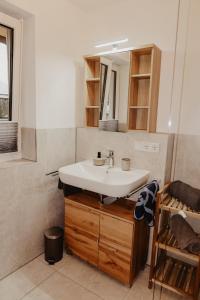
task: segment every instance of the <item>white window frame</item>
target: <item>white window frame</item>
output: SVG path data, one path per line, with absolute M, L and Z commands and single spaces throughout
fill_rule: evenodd
M 2 153 L 0 155 L 0 162 L 16 159 L 20 159 L 22 157 L 21 154 L 21 136 L 20 115 L 21 93 L 21 83 L 22 61 L 22 30 L 23 20 L 21 19 L 17 19 L 0 12 L 0 24 L 3 25 L 7 26 L 13 29 L 14 31 L 13 54 L 13 76 L 12 81 L 13 79 L 12 94 L 12 121 L 18 123 L 18 135 L 17 139 L 18 143 L 18 152 Z M 8 122 L 6 121 L 0 121 L 1 122 Z

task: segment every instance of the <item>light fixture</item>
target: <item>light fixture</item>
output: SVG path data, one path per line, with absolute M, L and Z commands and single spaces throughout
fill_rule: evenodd
M 168 127 L 170 128 L 172 126 L 172 122 L 170 118 L 168 122 Z
M 120 44 L 128 42 L 128 38 L 127 38 L 125 39 L 124 39 L 116 41 L 106 43 L 102 44 L 95 45 L 95 48 L 107 47 L 108 46 L 114 46 L 112 47 L 116 49 L 119 43 Z
M 111 54 L 125 52 L 130 51 L 136 49 L 135 47 L 128 47 L 126 48 L 114 49 L 101 52 L 94 54 L 97 55 L 98 55 L 98 56 Z

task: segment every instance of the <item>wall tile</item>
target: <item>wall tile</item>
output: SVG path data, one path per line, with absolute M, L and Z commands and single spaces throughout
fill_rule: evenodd
M 0 250 L 0 279 L 40 254 L 43 250 L 43 233 L 46 228 L 53 226 L 63 226 L 64 218 L 64 208 L 63 193 L 57 189 L 58 180 L 58 176 L 45 176 L 47 172 L 58 168 L 63 165 L 74 162 L 75 152 L 75 129 L 59 129 L 51 130 L 37 130 L 39 158 L 38 162 L 22 163 L 16 164 L 0 167 L 0 238 L 3 246 Z M 34 132 L 24 129 L 25 134 Z
M 21 144 L 22 150 L 21 148 L 22 153 L 22 157 L 25 159 L 30 159 L 28 160 L 36 161 L 37 159 L 36 139 L 36 129 L 34 128 L 21 128 Z
M 198 188 L 200 187 L 199 183 L 200 173 L 200 154 L 199 156 L 200 150 L 200 135 L 187 135 L 181 134 L 178 136 L 177 149 L 176 155 L 175 174 L 175 180 L 181 180 L 189 184 Z
M 106 154 L 108 149 L 114 150 L 115 160 L 115 164 L 119 166 L 121 162 L 121 158 L 126 157 L 131 158 L 132 167 L 146 169 L 151 171 L 151 177 L 161 179 L 162 183 L 164 183 L 166 175 L 167 168 L 171 170 L 170 155 L 168 158 L 168 152 L 172 154 L 173 145 L 172 140 L 169 144 L 170 139 L 168 134 L 151 134 L 139 132 L 130 132 L 126 133 L 114 132 L 109 132 L 101 131 L 95 128 L 77 128 L 77 148 L 76 157 L 77 161 L 94 158 L 96 156 L 98 151 L 100 151 L 104 154 Z M 151 152 L 137 151 L 134 146 L 136 141 L 155 142 L 160 143 L 160 151 L 155 153 Z

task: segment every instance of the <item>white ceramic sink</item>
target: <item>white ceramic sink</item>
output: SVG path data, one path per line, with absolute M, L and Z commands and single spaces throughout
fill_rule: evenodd
M 123 171 L 119 168 L 116 167 L 108 169 L 108 165 L 100 166 L 94 166 L 92 161 L 83 161 L 77 163 L 66 166 L 59 169 L 59 174 L 60 178 L 63 183 L 67 184 L 108 196 L 118 197 L 122 197 L 126 196 L 133 190 L 146 183 L 148 179 L 150 172 L 146 170 L 140 169 L 132 169 L 129 171 Z

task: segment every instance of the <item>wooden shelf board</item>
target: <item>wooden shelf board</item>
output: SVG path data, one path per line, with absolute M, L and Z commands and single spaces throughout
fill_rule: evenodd
M 132 73 L 131 78 L 142 79 L 150 79 L 151 75 L 151 73 L 148 73 L 144 74 L 133 74 Z
M 147 132 L 147 129 L 133 129 L 129 128 L 128 131 L 132 131 L 143 132 Z
M 87 206 L 85 207 L 90 206 L 98 211 L 100 211 L 104 214 L 124 221 L 124 222 L 132 224 L 134 223 L 133 212 L 135 207 L 135 203 L 133 201 L 126 199 L 119 199 L 113 203 L 109 205 L 104 205 L 100 203 L 100 199 L 98 194 L 97 194 L 93 192 L 83 191 L 78 193 L 71 195 L 65 197 L 65 204 L 72 201 L 77 203 L 78 205 Z
M 175 247 L 170 246 L 163 243 L 161 243 L 157 241 L 156 243 L 156 247 L 160 249 L 165 250 L 169 252 L 177 255 L 183 258 L 189 259 L 193 261 L 198 263 L 199 261 L 199 256 L 197 255 L 192 254 L 188 252 L 184 252 L 179 249 Z
M 194 274 L 196 270 L 197 269 L 193 266 L 179 260 L 173 258 L 169 256 L 166 256 L 156 268 L 155 271 L 152 281 L 161 286 L 169 290 L 178 293 L 176 294 L 191 296 L 194 294 Z M 182 287 L 179 286 L 181 285 Z
M 84 56 L 85 61 L 86 60 L 93 61 L 100 61 L 100 56 L 92 55 L 94 56 Z
M 185 293 L 185 292 L 173 287 L 158 280 L 153 278 L 152 281 L 153 282 L 158 285 L 161 286 L 166 289 L 170 291 L 174 292 L 179 295 L 181 296 L 185 295 L 190 296 L 192 295 Z
M 86 82 L 100 82 L 100 78 L 98 77 L 96 78 L 90 78 L 86 79 Z
M 86 109 L 99 109 L 100 106 L 86 106 Z
M 156 241 L 156 246 L 157 248 L 165 250 L 169 252 L 177 255 L 183 257 L 181 258 L 186 258 L 193 261 L 197 263 L 199 262 L 199 255 L 196 255 L 191 253 L 186 250 L 182 250 L 178 247 L 178 243 L 174 236 L 169 227 L 166 227 L 161 230 L 158 235 L 158 241 Z
M 191 210 L 190 208 L 179 201 L 179 200 L 172 197 L 168 196 L 161 202 L 160 207 L 163 210 L 171 212 L 176 212 L 176 213 L 180 211 L 181 210 L 183 210 L 187 216 L 189 216 L 193 218 L 200 219 L 200 211 L 199 213 Z
M 148 109 L 151 107 L 147 106 L 129 106 L 130 109 Z

